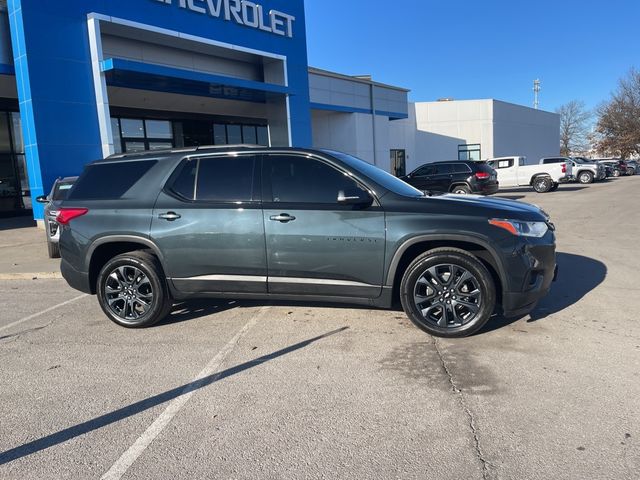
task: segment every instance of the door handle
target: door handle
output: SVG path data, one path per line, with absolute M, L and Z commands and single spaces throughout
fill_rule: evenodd
M 283 213 L 284 214 L 270 216 L 270 220 L 273 221 L 277 221 L 282 223 L 286 223 L 297 220 L 296 219 L 296 217 Z
M 159 219 L 163 219 L 172 222 L 181 218 L 181 215 L 178 214 L 174 212 L 169 212 L 159 215 Z

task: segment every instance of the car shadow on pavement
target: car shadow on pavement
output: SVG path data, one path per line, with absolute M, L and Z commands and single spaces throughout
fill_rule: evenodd
M 192 392 L 200 390 L 232 376 L 307 347 L 317 342 L 346 331 L 350 327 L 343 327 L 298 343 L 285 348 L 191 382 L 145 399 L 79 424 L 67 428 L 0 453 L 0 466 L 60 444 L 141 413 Z
M 156 324 L 153 328 L 167 326 L 208 316 L 214 314 L 221 313 L 244 305 L 237 301 L 225 299 L 194 299 L 183 302 L 180 302 L 174 305 L 170 314 L 164 319 Z
M 605 280 L 607 273 L 607 268 L 604 263 L 587 257 L 559 252 L 557 256 L 557 263 L 559 267 L 559 274 L 556 282 L 552 284 L 550 293 L 538 303 L 534 311 L 530 313 L 527 323 L 531 323 L 545 318 L 561 311 L 580 301 L 586 295 L 593 290 Z M 526 315 L 508 318 L 501 315 L 495 315 L 476 335 L 482 335 L 500 329 L 516 322 L 526 317 Z
M 558 191 L 563 191 L 565 192 L 570 191 L 570 192 L 583 190 L 589 187 L 588 186 L 567 186 L 561 185 L 558 189 Z
M 552 286 L 550 293 L 540 301 L 535 310 L 531 313 L 528 322 L 534 322 L 545 318 L 550 315 L 557 313 L 575 304 L 604 281 L 607 275 L 608 270 L 605 264 L 597 260 L 583 256 L 565 253 L 557 253 L 557 260 L 559 271 L 557 280 Z

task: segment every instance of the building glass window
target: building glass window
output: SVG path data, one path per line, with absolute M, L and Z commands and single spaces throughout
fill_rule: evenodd
M 480 161 L 481 157 L 481 144 L 465 144 L 458 146 L 458 159 L 462 161 Z
M 13 111 L 0 111 L 0 212 L 15 212 L 31 208 L 31 195 L 27 170 L 21 126 L 20 113 Z
M 268 146 L 270 145 L 268 128 L 265 126 L 258 126 L 257 128 L 256 126 L 257 136 L 257 144 L 263 146 Z
M 254 126 L 245 125 L 242 127 L 243 135 L 243 143 L 248 144 L 255 145 L 257 142 L 256 127 Z
M 130 153 L 154 150 L 159 150 L 170 149 L 174 147 L 173 125 L 171 121 L 165 120 L 135 119 L 129 118 L 112 118 L 112 125 L 114 145 L 114 149 L 116 153 Z
M 226 145 L 227 143 L 226 129 L 226 125 L 222 124 L 215 124 L 213 129 L 214 133 L 214 145 Z
M 242 127 L 239 125 L 227 125 L 227 143 L 232 145 L 237 144 L 242 144 Z

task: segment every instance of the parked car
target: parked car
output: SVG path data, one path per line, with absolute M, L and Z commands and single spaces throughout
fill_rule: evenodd
M 440 192 L 449 192 L 457 194 L 469 194 L 490 195 L 496 193 L 499 189 L 496 172 L 484 162 L 468 161 L 448 161 L 424 164 L 406 176 L 400 178 L 421 191 Z
M 431 197 L 363 160 L 339 152 L 299 149 L 229 146 L 118 155 L 88 165 L 58 212 L 63 276 L 73 288 L 96 295 L 105 314 L 119 325 L 132 328 L 151 326 L 167 315 L 173 302 L 197 297 L 341 302 L 389 308 L 398 296 L 408 317 L 423 331 L 445 337 L 466 336 L 478 331 L 498 308 L 507 316 L 525 315 L 547 294 L 556 275 L 555 228 L 546 213 L 536 206 L 510 200 L 445 194 Z
M 626 174 L 626 165 L 623 161 L 614 159 L 602 159 L 597 161 L 610 168 L 612 172 L 611 176 L 615 177 L 619 177 L 622 175 Z
M 489 160 L 488 164 L 496 170 L 501 187 L 531 186 L 537 193 L 544 193 L 557 190 L 559 184 L 568 182 L 573 180 L 572 171 L 572 162 L 568 161 L 563 163 L 555 163 L 543 165 L 527 165 L 526 161 L 526 157 L 502 157 Z
M 626 163 L 627 175 L 635 175 L 640 173 L 640 165 L 637 161 L 633 160 L 628 160 L 624 163 Z
M 36 202 L 45 204 L 44 211 L 45 232 L 47 241 L 48 254 L 50 258 L 60 258 L 59 245 L 59 235 L 60 237 L 59 225 L 56 220 L 59 206 L 66 198 L 71 188 L 78 177 L 67 177 L 56 179 L 49 195 L 37 197 Z
M 540 165 L 549 165 L 559 163 L 561 164 L 570 163 L 572 167 L 572 174 L 576 181 L 582 184 L 588 184 L 592 183 L 596 180 L 601 180 L 607 177 L 603 166 L 580 159 L 568 157 L 547 157 L 540 160 Z

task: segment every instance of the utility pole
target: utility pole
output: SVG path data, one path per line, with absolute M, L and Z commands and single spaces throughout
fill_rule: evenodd
M 533 89 L 534 93 L 534 109 L 539 109 L 539 96 L 541 89 L 541 82 L 539 79 L 535 79 L 537 80 L 534 80 L 534 85 Z

